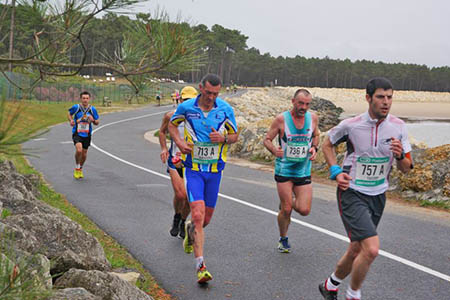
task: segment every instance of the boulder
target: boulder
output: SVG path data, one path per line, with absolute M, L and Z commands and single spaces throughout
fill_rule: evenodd
M 47 300 L 101 300 L 102 298 L 94 295 L 83 288 L 65 288 L 67 289 L 55 290 L 52 294 Z
M 136 287 L 115 275 L 95 270 L 85 271 L 87 270 L 71 269 L 63 275 L 55 281 L 55 287 L 64 288 L 82 287 L 94 295 L 98 296 L 102 299 L 107 300 L 126 300 L 130 299 L 137 300 L 150 300 L 152 298 Z
M 99 270 L 110 270 L 111 267 L 105 256 L 103 249 L 96 238 L 90 234 L 82 230 L 81 226 L 62 214 L 56 214 L 35 213 L 28 215 L 18 215 L 10 216 L 4 220 L 5 224 L 15 229 L 15 233 L 24 237 L 15 240 L 17 247 L 31 253 L 41 253 L 58 262 L 54 271 L 52 268 L 52 274 L 59 273 L 67 270 L 71 267 L 71 263 L 80 268 L 88 270 L 96 269 Z

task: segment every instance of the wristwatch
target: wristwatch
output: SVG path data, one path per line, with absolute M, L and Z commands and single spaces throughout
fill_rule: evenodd
M 227 135 L 224 135 L 224 144 L 227 144 L 228 138 L 227 140 Z
M 315 148 L 316 154 L 318 151 L 318 146 L 314 145 L 310 146 L 314 148 Z
M 395 157 L 395 159 L 399 161 L 404 159 L 405 157 L 405 153 L 406 152 L 402 151 L 400 156 L 399 157 Z

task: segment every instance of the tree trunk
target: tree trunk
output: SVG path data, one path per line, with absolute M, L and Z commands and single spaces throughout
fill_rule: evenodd
M 12 0 L 11 7 L 11 13 L 10 30 L 9 49 L 9 58 L 12 59 L 13 57 L 13 53 L 14 35 L 14 31 L 15 13 L 15 4 L 16 0 Z M 9 65 L 8 69 L 11 73 L 12 71 L 12 65 L 10 62 Z

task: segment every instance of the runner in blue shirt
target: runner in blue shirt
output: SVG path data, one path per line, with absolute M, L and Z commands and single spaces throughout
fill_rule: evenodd
M 184 248 L 186 253 L 194 252 L 197 269 L 197 283 L 205 283 L 213 278 L 206 268 L 203 257 L 204 234 L 203 229 L 211 220 L 217 200 L 222 173 L 226 162 L 228 145 L 236 142 L 238 138 L 237 127 L 233 109 L 228 103 L 218 97 L 221 86 L 221 80 L 217 75 L 207 74 L 202 80 L 199 86 L 201 95 L 181 103 L 172 117 L 169 124 L 169 131 L 172 138 L 182 153 L 182 159 L 184 166 L 184 179 L 191 210 L 191 221 L 186 222 Z M 184 137 L 180 137 L 177 126 L 184 121 Z
M 80 94 L 81 103 L 73 105 L 68 111 L 68 119 L 72 128 L 72 138 L 76 149 L 75 156 L 76 167 L 75 167 L 73 175 L 75 179 L 83 178 L 84 176 L 82 169 L 87 157 L 87 152 L 91 142 L 92 128 L 92 124 L 97 125 L 99 124 L 99 116 L 95 107 L 89 104 L 91 96 L 89 92 L 85 91 Z

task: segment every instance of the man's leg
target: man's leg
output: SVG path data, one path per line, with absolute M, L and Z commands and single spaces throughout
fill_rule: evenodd
M 198 201 L 192 202 L 190 203 L 191 211 L 191 217 L 192 221 L 195 226 L 194 237 L 194 257 L 203 257 L 204 232 L 203 230 L 205 217 L 205 203 L 202 199 Z
M 285 182 L 277 182 L 277 189 L 281 204 L 281 208 L 279 212 L 277 217 L 280 235 L 280 237 L 286 237 L 288 229 L 290 222 L 290 218 L 292 210 L 292 196 L 293 184 L 290 180 Z
M 80 167 L 82 159 L 83 151 L 82 144 L 81 142 L 77 142 L 75 145 L 75 161 L 78 169 Z
M 175 237 L 182 231 L 183 233 L 183 239 L 184 237 L 184 221 L 183 223 L 183 227 L 180 226 L 181 221 L 186 219 L 187 215 L 184 215 L 183 219 L 183 213 L 185 210 L 185 206 L 188 206 L 186 198 L 186 193 L 183 180 L 176 169 L 169 168 L 169 174 L 171 178 L 171 182 L 173 190 L 174 190 L 173 205 L 175 213 L 173 220 L 172 228 L 170 230 L 170 234 Z
M 293 190 L 295 195 L 295 201 L 293 202 L 293 206 L 292 208 L 302 216 L 306 216 L 310 213 L 311 209 L 312 197 L 312 184 L 310 183 L 311 184 L 293 186 Z
M 81 154 L 80 165 L 82 168 L 87 158 L 87 155 L 88 149 L 84 149 L 83 147 Z
M 352 275 L 351 279 L 350 286 L 355 291 L 360 289 L 368 271 L 372 263 L 378 255 L 379 249 L 379 236 L 373 236 L 360 241 L 360 246 L 361 250 L 353 262 Z

